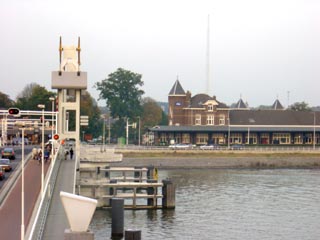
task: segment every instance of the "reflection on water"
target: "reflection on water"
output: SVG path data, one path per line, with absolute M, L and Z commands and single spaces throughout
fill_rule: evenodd
M 125 229 L 134 228 L 142 230 L 142 239 L 256 239 L 305 239 L 320 239 L 320 170 L 213 170 L 175 170 L 159 171 L 160 179 L 170 178 L 176 183 L 176 210 L 139 210 L 135 211 L 125 210 Z M 95 239 L 111 239 L 111 213 L 107 210 L 97 210 L 92 221 L 90 228 L 95 234 Z

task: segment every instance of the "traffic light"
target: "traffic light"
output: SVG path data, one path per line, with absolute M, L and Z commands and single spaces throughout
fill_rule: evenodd
M 8 110 L 8 114 L 11 115 L 19 115 L 20 111 L 18 108 L 9 108 Z

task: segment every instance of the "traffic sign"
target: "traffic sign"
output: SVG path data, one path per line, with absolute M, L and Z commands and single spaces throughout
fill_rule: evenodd
M 59 139 L 59 135 L 57 134 L 56 133 L 53 137 L 54 140 L 58 140 Z

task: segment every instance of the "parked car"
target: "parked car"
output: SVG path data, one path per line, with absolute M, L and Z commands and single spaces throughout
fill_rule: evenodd
M 207 144 L 209 145 L 204 145 L 200 146 L 200 149 L 203 150 L 215 150 L 220 149 L 220 146 L 217 144 Z
M 15 158 L 15 153 L 13 148 L 4 148 L 2 151 L 2 158 L 6 158 L 14 160 Z
M 0 159 L 0 168 L 4 170 L 6 172 L 8 172 L 12 170 L 11 161 L 8 159 Z
M 244 145 L 240 144 L 234 144 L 230 146 L 230 149 L 233 150 L 243 150 L 244 149 Z
M 2 169 L 1 167 L 0 169 L 0 180 L 3 180 L 5 178 L 5 174 L 3 170 Z
M 169 145 L 169 148 L 172 149 L 191 149 L 194 147 L 192 146 L 194 145 L 190 144 L 178 143 L 180 144 L 175 144 Z

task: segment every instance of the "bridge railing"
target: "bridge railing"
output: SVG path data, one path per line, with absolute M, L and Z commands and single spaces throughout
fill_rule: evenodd
M 64 159 L 64 154 L 63 147 L 59 146 L 58 150 L 54 157 L 47 174 L 45 181 L 45 186 L 44 190 L 43 199 L 41 199 L 41 192 L 39 195 L 38 200 L 34 208 L 34 213 L 32 218 L 30 221 L 27 233 L 25 239 L 34 240 L 38 240 L 42 239 L 48 212 L 53 194 L 54 188 L 62 159 Z

